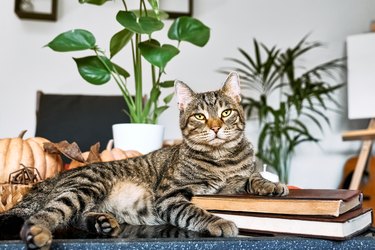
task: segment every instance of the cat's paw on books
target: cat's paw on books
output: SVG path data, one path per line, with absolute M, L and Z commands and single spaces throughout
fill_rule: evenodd
M 274 193 L 271 195 L 278 196 L 284 196 L 289 194 L 289 190 L 288 186 L 282 183 L 275 183 Z
M 288 194 L 289 192 L 287 185 L 280 183 L 267 182 L 262 185 L 256 186 L 258 187 L 254 189 L 252 193 L 254 194 L 266 196 L 284 196 Z

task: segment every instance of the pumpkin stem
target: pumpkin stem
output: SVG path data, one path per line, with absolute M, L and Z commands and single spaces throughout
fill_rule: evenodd
M 109 151 L 113 148 L 113 141 L 114 143 L 113 139 L 110 139 L 107 144 L 106 149 L 106 150 L 110 150 Z
M 18 138 L 23 138 L 23 137 L 27 131 L 28 130 L 22 130 L 20 134 L 19 133 Z

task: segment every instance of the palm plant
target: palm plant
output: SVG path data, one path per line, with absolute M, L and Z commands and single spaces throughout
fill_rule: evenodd
M 308 69 L 298 67 L 297 60 L 312 50 L 323 45 L 319 42 L 308 43 L 305 36 L 294 46 L 283 50 L 274 46 L 270 48 L 254 39 L 253 41 L 254 51 L 253 57 L 243 49 L 238 49 L 244 59 L 225 58 L 236 65 L 221 69 L 220 72 L 225 74 L 233 70 L 238 71 L 242 79 L 242 85 L 243 89 L 255 90 L 259 95 L 255 97 L 243 95 L 242 104 L 248 117 L 256 114 L 259 121 L 260 131 L 258 138 L 257 156 L 265 163 L 273 167 L 283 182 L 288 183 L 290 163 L 293 154 L 297 146 L 304 142 L 319 142 L 318 138 L 310 132 L 309 126 L 302 121 L 310 121 L 323 132 L 323 127 L 319 121 L 323 120 L 330 125 L 326 110 L 334 110 L 329 105 L 339 106 L 334 97 L 334 92 L 344 85 L 341 83 L 332 85 L 328 80 L 334 80 L 338 77 L 337 73 L 344 69 L 344 59 L 340 58 L 328 61 Z M 272 105 L 270 100 L 275 100 L 275 94 L 279 94 L 279 105 Z

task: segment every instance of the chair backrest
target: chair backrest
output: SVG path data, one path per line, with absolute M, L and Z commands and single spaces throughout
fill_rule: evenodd
M 91 145 L 100 142 L 101 150 L 105 147 L 107 143 L 112 138 L 112 125 L 116 123 L 125 123 L 130 121 L 129 117 L 125 111 L 126 105 L 122 96 L 77 95 L 55 94 L 48 94 L 38 91 L 37 96 L 36 125 L 36 129 L 35 136 L 40 136 L 48 139 L 53 142 L 59 142 L 63 140 L 70 142 L 76 142 L 82 151 L 88 151 Z

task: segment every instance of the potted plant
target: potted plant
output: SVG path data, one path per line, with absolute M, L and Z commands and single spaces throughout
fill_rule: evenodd
M 89 31 L 81 29 L 74 29 L 60 34 L 45 46 L 55 51 L 64 52 L 87 50 L 93 53 L 87 57 L 73 58 L 77 65 L 78 70 L 83 79 L 91 84 L 100 85 L 110 82 L 111 78 L 117 84 L 126 104 L 125 112 L 129 115 L 132 125 L 140 125 L 140 133 L 136 132 L 135 128 L 126 128 L 129 132 L 117 132 L 118 127 L 130 125 L 113 125 L 115 146 L 124 149 L 134 149 L 145 153 L 153 150 L 161 146 L 163 136 L 158 135 L 159 141 L 153 144 L 150 137 L 158 133 L 147 130 L 151 127 L 155 127 L 159 132 L 163 133 L 163 128 L 157 124 L 159 115 L 168 108 L 168 104 L 173 96 L 173 92 L 163 97 L 163 103 L 160 102 L 162 89 L 174 87 L 174 81 L 163 79 L 167 63 L 180 52 L 178 45 L 182 42 L 188 42 L 202 48 L 209 41 L 210 29 L 200 21 L 192 17 L 182 16 L 174 20 L 168 30 L 168 38 L 177 42 L 177 47 L 171 44 L 162 44 L 153 37 L 154 33 L 163 29 L 165 25 L 166 13 L 159 9 L 159 0 L 139 0 L 139 8 L 135 10 L 129 10 L 125 0 L 122 0 L 124 10 L 117 11 L 116 20 L 123 28 L 111 37 L 108 56 L 97 44 L 94 35 Z M 131 53 L 128 58 L 132 58 L 133 66 L 132 82 L 134 86 L 135 92 L 131 93 L 127 82 L 131 74 L 115 62 L 115 56 L 126 46 L 131 46 Z M 152 86 L 149 90 L 147 95 L 144 95 L 144 85 L 143 76 L 147 73 L 151 74 Z M 108 0 L 82 0 L 78 2 L 98 5 L 102 5 Z M 146 69 L 143 62 L 149 63 L 150 67 Z M 145 137 L 146 142 L 142 144 L 142 136 Z M 134 145 L 127 145 L 131 142 L 137 143 Z M 120 143 L 119 138 L 125 141 Z
M 237 66 L 222 69 L 219 71 L 226 74 L 232 70 L 238 71 L 242 79 L 242 87 L 258 95 L 252 96 L 245 92 L 242 103 L 248 117 L 257 115 L 260 131 L 258 138 L 257 155 L 262 162 L 274 168 L 282 182 L 288 183 L 290 162 L 297 146 L 304 142 L 318 142 L 319 140 L 309 129 L 310 125 L 315 125 L 323 132 L 322 120 L 329 124 L 327 111 L 331 110 L 329 103 L 337 107 L 338 103 L 334 99 L 334 92 L 344 85 L 340 83 L 330 83 L 331 79 L 335 80 L 344 68 L 344 62 L 342 58 L 331 60 L 307 69 L 300 66 L 298 60 L 312 50 L 323 45 L 319 42 L 308 43 L 305 36 L 294 46 L 283 50 L 274 46 L 270 48 L 254 39 L 253 43 L 254 49 L 253 56 L 239 47 L 239 51 L 244 59 L 226 58 Z

